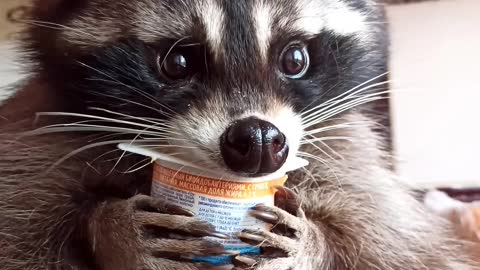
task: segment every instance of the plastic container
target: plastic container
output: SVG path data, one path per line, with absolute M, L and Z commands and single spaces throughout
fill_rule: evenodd
M 258 247 L 250 246 L 236 238 L 235 234 L 245 229 L 269 229 L 267 224 L 248 215 L 249 210 L 257 204 L 274 205 L 275 186 L 283 185 L 287 179 L 286 172 L 302 167 L 308 164 L 305 160 L 299 159 L 289 168 L 266 177 L 235 179 L 231 176 L 223 176 L 216 172 L 201 168 L 183 161 L 128 144 L 123 144 L 119 146 L 123 150 L 152 157 L 152 161 L 155 162 L 151 192 L 151 196 L 163 198 L 170 203 L 186 209 L 194 213 L 197 217 L 214 225 L 217 231 L 232 236 L 226 240 L 215 238 L 208 239 L 219 242 L 224 245 L 225 249 L 237 251 L 241 254 L 258 254 L 260 251 Z M 218 265 L 230 263 L 231 259 L 230 255 L 204 258 L 196 258 L 197 261 L 203 261 Z

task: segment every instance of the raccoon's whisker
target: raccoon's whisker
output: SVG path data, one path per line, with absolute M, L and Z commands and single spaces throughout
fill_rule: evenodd
M 184 138 L 168 137 L 142 137 L 141 136 L 140 141 L 146 140 L 147 141 L 154 142 L 169 141 L 189 142 L 193 142 L 192 141 Z
M 300 188 L 309 184 L 313 183 L 315 184 L 317 188 L 321 186 L 320 185 L 317 181 L 310 181 L 310 179 L 315 179 L 315 178 L 311 170 L 308 169 L 308 167 L 303 167 L 302 169 L 308 177 L 305 177 L 304 180 L 300 181 L 298 185 L 299 189 Z
M 339 82 L 338 82 L 332 86 L 327 90 L 322 93 L 318 98 L 312 99 L 312 101 L 301 110 L 300 111 L 299 113 L 301 116 L 308 112 L 304 111 L 308 109 L 310 110 L 309 107 L 318 100 L 320 100 L 326 95 L 335 89 L 339 84 Z
M 390 98 L 384 94 L 395 92 L 397 93 L 402 91 L 413 90 L 411 89 L 399 89 L 382 91 L 382 89 L 377 89 L 380 91 L 373 93 L 360 95 L 336 107 L 330 106 L 326 112 L 324 109 L 320 110 L 322 112 L 315 112 L 305 118 L 302 122 L 304 129 L 322 122 L 325 121 L 331 117 L 358 106 L 375 101 Z
M 341 187 L 341 183 L 340 180 L 337 175 L 335 171 L 331 165 L 328 161 L 321 158 L 315 155 L 301 151 L 298 151 L 297 154 L 299 156 L 314 160 L 315 161 L 317 161 L 326 166 L 332 173 L 338 182 L 338 183 Z
M 185 138 L 167 137 L 162 135 L 162 137 L 158 137 L 154 136 L 150 137 L 151 136 L 140 136 L 140 140 L 145 140 L 154 142 L 169 141 L 192 142 L 191 141 Z M 98 141 L 115 138 L 116 137 L 125 136 L 126 134 L 121 133 L 117 133 L 113 132 L 115 133 L 110 133 L 103 135 L 94 137 L 86 142 L 91 143 Z
M 357 89 L 361 88 L 361 90 L 365 90 L 378 85 L 382 85 L 390 82 L 389 80 L 382 82 L 373 84 L 369 86 L 367 86 L 363 88 L 362 87 L 370 83 L 371 82 L 376 80 L 388 74 L 388 72 L 385 72 L 364 82 L 359 84 L 351 89 L 327 101 L 326 102 L 308 110 L 301 113 L 301 116 L 313 112 L 311 111 L 316 111 L 319 107 L 321 108 L 323 104 L 328 103 L 341 98 L 347 96 L 353 92 L 356 92 Z
M 401 89 L 385 90 L 385 88 L 378 89 L 377 87 L 374 93 L 362 93 L 361 95 L 357 95 L 358 93 L 353 95 L 349 95 L 348 99 L 345 98 L 341 100 L 337 101 L 333 104 L 329 106 L 312 113 L 304 118 L 302 121 L 304 126 L 306 122 L 313 121 L 318 121 L 316 120 L 312 120 L 313 118 L 318 119 L 326 114 L 330 113 L 330 111 L 335 110 L 347 104 L 352 104 L 357 102 L 360 100 L 365 100 L 369 98 L 373 99 L 367 102 L 384 99 L 390 98 L 384 94 L 396 92 L 394 93 L 404 92 L 402 91 L 413 90 L 411 89 Z M 342 104 L 337 107 L 334 106 L 338 104 Z M 362 103 L 355 106 L 365 104 Z
M 116 79 L 102 71 L 88 65 L 82 62 L 78 61 L 77 62 L 77 63 L 92 70 L 97 72 L 102 75 L 136 92 L 150 100 L 154 102 L 158 105 L 168 110 L 172 113 L 175 114 L 175 112 L 169 107 L 164 104 L 163 104 L 157 99 L 153 96 L 135 87 L 126 84 Z
M 95 143 L 89 144 L 72 151 L 61 158 L 52 165 L 51 164 L 50 168 L 46 171 L 49 172 L 68 159 L 84 151 L 94 148 L 102 146 L 118 144 L 123 143 L 128 143 L 132 140 L 112 140 L 110 141 L 106 141 Z
M 115 99 L 120 100 L 125 102 L 125 104 L 132 104 L 137 105 L 144 108 L 150 109 L 154 111 L 159 113 L 160 115 L 164 115 L 168 117 L 169 117 L 173 116 L 171 114 L 161 110 L 135 101 L 122 98 L 117 96 L 105 94 L 106 93 L 95 92 L 95 95 L 97 95 Z M 118 82 L 108 81 L 109 82 L 118 84 Z
M 106 162 L 112 162 L 118 160 L 118 157 L 114 157 L 116 158 L 111 158 L 104 161 Z M 123 157 L 126 158 L 124 157 L 129 157 L 137 154 L 133 153 L 126 153 L 128 154 L 124 154 Z M 124 150 L 119 149 L 115 149 L 117 150 L 122 151 Z
M 307 142 L 311 145 L 327 157 L 331 159 L 332 161 L 336 161 L 337 160 L 333 157 L 319 146 L 312 142 Z
M 15 22 L 31 25 L 57 30 L 70 30 L 75 32 L 80 33 L 86 36 L 90 36 L 91 37 L 96 38 L 94 35 L 79 29 L 71 27 L 61 24 L 45 21 L 34 20 L 28 19 L 19 19 Z
M 303 134 L 307 135 L 310 135 L 317 134 L 322 132 L 334 130 L 339 129 L 349 128 L 364 127 L 371 123 L 373 121 L 357 121 L 353 122 L 349 122 L 340 124 L 330 125 L 318 128 L 312 130 L 308 130 Z
M 80 126 L 62 127 L 55 127 L 43 128 L 25 133 L 24 135 L 29 136 L 36 136 L 40 135 L 56 133 L 73 132 L 112 132 L 123 135 L 128 135 L 137 134 L 140 132 L 144 132 L 143 134 L 159 137 L 170 135 L 166 132 L 160 133 L 162 132 L 151 132 L 135 129 L 121 128 L 104 126 L 84 125 Z
M 300 144 L 303 145 L 312 142 L 326 141 L 337 140 L 346 140 L 352 142 L 356 140 L 352 137 L 340 136 L 330 136 L 317 138 L 317 137 L 312 136 L 312 139 L 304 140 L 302 140 Z
M 128 151 L 124 150 L 121 155 L 117 160 L 110 171 L 107 175 L 109 175 L 113 172 L 116 167 L 120 162 L 122 159 L 127 153 L 127 152 Z M 132 140 L 129 144 L 131 145 L 140 137 L 142 133 L 146 131 L 147 130 L 142 130 L 144 131 L 140 131 Z
M 138 162 L 130 167 L 125 171 L 122 173 L 126 174 L 133 173 L 137 171 L 141 170 L 146 167 L 152 164 L 152 162 L 151 158 L 147 158 Z M 168 155 L 173 157 L 175 156 L 188 154 L 185 152 L 176 152 L 174 153 L 169 153 Z M 146 162 L 147 163 L 137 168 L 134 168 L 144 162 Z M 180 171 L 182 170 L 180 170 L 176 172 L 177 175 Z M 192 162 L 196 163 L 199 161 L 194 161 Z
M 135 145 L 146 147 L 149 149 L 153 149 L 168 148 L 175 148 L 192 149 L 199 149 L 196 147 L 192 146 L 174 145 L 168 144 L 170 145 L 153 145 L 147 144 L 149 145 L 143 145 L 136 143 Z
M 102 127 L 109 128 L 130 129 L 134 129 L 130 127 L 128 127 L 107 125 L 107 124 L 111 124 L 111 122 L 107 122 L 103 120 L 83 120 L 85 121 L 81 121 L 68 123 L 55 124 L 46 126 L 39 127 L 38 130 L 53 128 L 60 127 Z M 162 124 L 160 122 L 159 124 L 149 125 L 148 124 L 146 128 L 145 126 L 145 130 L 149 130 L 149 132 L 157 132 L 162 133 L 179 134 L 172 131 L 173 128 L 158 126 Z M 115 119 L 117 120 L 124 121 L 121 119 Z M 132 127 L 136 127 L 138 125 L 136 125 Z
M 163 133 L 155 132 L 151 132 L 147 130 L 150 129 L 156 125 L 153 126 L 149 126 L 149 127 L 142 130 L 136 130 L 137 135 L 134 137 L 130 143 L 131 144 L 135 143 L 136 140 L 141 136 L 146 134 L 147 135 L 151 135 L 159 137 L 164 135 Z M 120 162 L 127 152 L 123 151 L 122 155 L 120 156 L 108 174 L 111 174 Z M 85 127 L 89 128 L 94 127 L 94 128 L 98 128 L 98 126 L 90 125 L 76 125 L 73 127 Z M 106 132 L 107 131 L 113 132 L 112 128 L 107 128 Z M 121 116 L 126 115 L 124 114 L 120 114 Z M 101 126 L 100 126 L 100 128 L 106 128 Z M 169 130 L 167 128 L 167 135 Z M 54 128 L 50 128 L 51 131 Z M 120 129 L 122 128 L 118 128 L 116 129 Z M 125 134 L 125 132 L 122 133 Z M 162 123 L 157 123 L 160 124 Z M 78 132 L 78 128 L 77 129 Z
M 318 110 L 318 111 L 311 114 L 306 117 L 302 120 L 302 124 L 305 125 L 310 124 L 310 122 L 315 121 L 320 118 L 327 114 L 328 114 L 332 111 L 336 110 L 339 108 L 344 107 L 348 104 L 356 103 L 360 100 L 364 100 L 370 97 L 380 96 L 385 93 L 381 92 L 377 93 L 379 94 L 373 94 L 352 98 L 348 100 L 343 100 L 339 101 L 334 104 L 328 106 Z M 380 99 L 386 98 L 388 98 L 384 96 Z
M 67 159 L 83 151 L 96 147 L 110 144 L 125 143 L 131 143 L 131 140 L 112 140 L 114 141 L 109 141 L 91 144 L 80 148 L 71 152 L 60 160 L 55 163 L 52 167 L 56 166 Z M 166 145 L 152 145 L 148 144 L 144 145 L 138 143 L 138 146 L 142 147 L 147 147 L 151 149 L 156 149 L 167 148 L 171 147 L 185 149 L 194 148 L 196 147 L 189 147 L 181 145 L 174 145 L 170 144 Z M 131 155 L 131 153 L 125 153 L 125 150 L 120 157 L 114 159 L 118 160 L 116 162 L 110 171 L 109 174 L 113 172 L 118 164 L 120 163 L 122 158 L 128 155 Z M 121 149 L 115 149 L 106 153 L 105 153 L 94 159 L 91 163 L 95 162 L 97 160 L 103 156 Z M 141 142 L 145 142 L 143 139 Z
M 177 45 L 180 47 L 190 47 L 199 46 L 202 44 L 200 43 L 191 43 L 187 44 L 183 44 Z
M 147 149 L 152 149 L 150 150 L 174 147 L 177 148 L 184 148 L 189 149 L 189 147 L 187 147 L 180 145 L 169 145 L 171 144 L 165 145 L 156 145 L 156 147 L 150 147 L 150 145 L 143 145 L 138 143 L 134 144 L 139 147 L 144 147 Z M 112 153 L 110 152 L 121 151 L 125 151 L 120 149 L 115 149 L 102 154 L 101 156 L 108 154 Z M 136 155 L 138 155 L 134 153 L 126 153 L 128 154 L 124 154 L 122 158 L 129 156 Z M 115 158 L 113 158 L 105 161 L 110 161 L 117 160 L 121 157 L 117 157 Z M 171 153 L 166 153 L 169 155 L 171 155 Z
M 135 129 L 124 127 L 119 127 L 107 125 L 101 125 L 105 123 L 105 121 L 97 120 L 88 120 L 84 121 L 81 121 L 73 123 L 68 123 L 45 126 L 38 129 L 49 129 L 53 128 L 70 127 L 68 128 L 77 127 L 103 127 L 111 129 L 114 128 L 120 128 L 132 130 L 138 130 L 140 129 Z M 163 129 L 165 130 L 154 131 L 150 130 L 149 132 L 153 133 L 154 132 L 161 134 L 175 134 L 168 129 Z M 96 136 L 94 139 L 98 139 Z M 108 136 L 110 135 L 106 135 L 104 136 Z M 143 129 L 146 130 L 148 129 Z M 119 134 L 114 134 L 117 135 Z
M 95 163 L 95 162 L 103 157 L 116 152 L 121 151 L 123 150 L 119 149 L 112 149 L 114 150 L 106 151 L 106 152 L 101 154 L 89 162 L 91 164 Z
M 207 76 L 209 73 L 209 68 L 208 64 L 209 66 L 208 59 L 208 50 L 206 46 L 205 45 L 204 52 L 204 57 L 205 69 Z
M 307 125 L 307 127 L 320 123 L 332 116 L 334 116 L 351 109 L 364 104 L 383 99 L 385 98 L 383 98 L 377 97 L 379 98 L 358 99 L 333 109 L 333 110 L 329 111 L 325 114 L 316 119 L 312 122 Z
M 327 144 L 327 143 L 324 142 L 328 140 L 326 139 L 318 138 L 314 136 L 310 135 L 308 136 L 312 138 L 305 141 L 303 139 L 302 141 L 300 144 L 300 145 L 309 144 L 313 146 L 329 157 L 333 160 L 336 161 L 336 159 L 335 159 L 328 154 L 327 151 L 325 151 L 319 146 L 315 143 L 319 143 L 325 147 L 332 153 L 341 159 L 344 160 L 343 156 L 341 155 Z
M 89 119 L 104 120 L 104 121 L 119 124 L 123 124 L 127 125 L 140 127 L 145 128 L 149 128 L 154 130 L 163 131 L 167 130 L 167 129 L 150 125 L 147 125 L 135 122 L 123 120 L 121 120 L 113 118 L 104 117 L 92 115 L 73 113 L 59 112 L 46 112 L 42 113 L 37 113 L 37 116 L 64 116 L 81 117 Z M 40 130 L 42 129 L 41 127 Z
M 330 120 L 329 118 L 325 117 L 323 116 L 325 115 L 319 115 L 316 119 L 312 119 L 306 123 L 302 124 L 302 127 L 305 131 L 304 135 L 310 135 L 332 130 L 348 128 L 355 128 L 363 126 L 367 126 L 367 122 L 368 123 L 372 121 L 365 121 L 365 125 L 347 124 L 341 124 L 326 126 L 310 130 L 310 128 L 314 127 L 319 124 L 323 124 Z
M 115 115 L 122 116 L 126 117 L 128 119 L 132 119 L 139 120 L 150 123 L 154 124 L 156 126 L 160 126 L 169 128 L 173 129 L 174 128 L 173 126 L 161 121 L 157 119 L 141 117 L 129 115 L 122 113 L 116 112 L 106 109 L 94 107 L 89 109 L 100 111 Z
M 328 161 L 310 153 L 305 152 L 301 151 L 299 151 L 296 153 L 300 156 L 302 156 L 308 158 L 313 159 L 322 163 L 323 164 L 330 166 Z
M 381 85 L 384 83 L 380 83 L 377 85 L 378 84 L 373 84 L 361 89 L 349 94 L 350 95 L 344 96 L 346 97 L 338 98 L 343 95 L 340 95 L 330 100 L 319 105 L 314 108 L 315 110 L 311 112 L 311 113 L 304 117 L 305 121 L 333 107 L 340 103 L 354 99 L 359 98 L 356 95 L 367 90 L 374 89 L 375 91 L 379 91 L 379 89 L 377 88 L 373 88 Z M 383 91 L 381 92 L 373 93 L 368 95 L 376 95 L 385 94 Z
M 340 158 L 340 159 L 345 160 L 345 159 L 341 154 L 334 150 L 331 146 L 326 143 L 327 140 L 320 140 L 319 142 L 335 155 Z M 316 142 L 311 142 L 314 143 Z
M 384 94 L 394 93 L 405 92 L 411 90 L 415 90 L 413 89 L 400 89 L 378 88 L 373 88 L 370 86 L 380 86 L 378 85 L 370 85 L 368 90 L 371 90 L 376 92 L 370 93 L 366 92 L 366 94 L 364 89 L 359 90 L 339 100 L 336 100 L 332 102 L 326 102 L 319 105 L 319 107 L 327 105 L 329 105 L 328 108 L 323 108 L 308 115 L 304 118 L 310 118 L 318 114 L 322 113 L 326 110 L 340 103 L 345 102 L 349 102 L 356 99 L 365 98 L 369 97 L 382 96 L 382 98 L 389 98 Z M 307 121 L 309 119 L 307 119 L 303 121 Z M 414 89 L 417 90 L 419 89 Z M 331 104 L 326 104 L 329 103 Z
M 136 163 L 127 169 L 127 170 L 121 173 L 126 174 L 133 173 L 142 169 L 152 164 L 151 159 L 152 158 L 146 158 Z M 137 168 L 134 168 L 141 164 L 146 162 L 147 163 Z M 114 169 L 113 167 L 112 171 Z
M 309 120 L 308 122 L 303 124 L 305 129 L 306 128 L 307 128 L 320 123 L 331 117 L 339 114 L 346 111 L 358 106 L 371 102 L 387 98 L 385 97 L 374 97 L 370 98 L 361 98 L 355 99 L 343 104 L 340 106 L 331 108 L 330 110 L 318 115 L 314 118 Z
M 341 112 L 351 109 L 360 105 L 374 101 L 383 99 L 387 99 L 387 97 L 379 95 L 375 95 L 374 97 L 362 97 L 351 100 L 336 107 L 333 107 L 329 110 L 320 115 L 318 115 L 317 120 L 321 117 L 325 119 L 327 119 L 332 116 L 339 114 L 334 112 L 338 111 L 342 111 Z M 332 115 L 331 116 L 332 113 L 336 113 Z

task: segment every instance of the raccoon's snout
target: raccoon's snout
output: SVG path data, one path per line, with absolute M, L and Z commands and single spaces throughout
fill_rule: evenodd
M 221 151 L 225 164 L 232 170 L 239 173 L 244 173 L 255 176 L 272 173 L 281 168 L 287 159 L 289 149 L 285 135 L 275 126 L 269 122 L 254 117 L 250 117 L 236 122 L 225 131 L 221 138 Z

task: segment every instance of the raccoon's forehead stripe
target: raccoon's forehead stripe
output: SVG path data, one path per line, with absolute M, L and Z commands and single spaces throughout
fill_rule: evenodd
M 222 34 L 224 31 L 225 17 L 225 13 L 222 7 L 214 0 L 205 0 L 197 7 L 199 8 L 198 13 L 204 26 L 206 34 L 207 40 L 211 47 L 211 51 L 216 55 L 220 54 L 223 50 L 221 45 L 222 43 Z
M 352 35 L 361 37 L 368 33 L 367 24 L 367 15 L 360 10 L 356 10 L 343 1 L 313 0 L 298 0 L 296 7 L 299 13 L 294 26 L 297 30 L 310 34 L 317 34 L 323 31 L 331 31 L 335 34 L 343 36 L 347 36 Z
M 266 58 L 267 52 L 270 45 L 271 37 L 272 33 L 272 22 L 274 15 L 273 7 L 267 3 L 263 1 L 259 1 L 254 6 L 252 10 L 252 16 L 254 20 L 254 25 L 256 33 L 257 42 L 261 57 Z

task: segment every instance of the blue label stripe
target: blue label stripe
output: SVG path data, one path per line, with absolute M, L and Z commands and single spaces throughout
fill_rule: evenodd
M 215 256 L 211 257 L 194 257 L 193 261 L 198 262 L 203 262 L 208 263 L 214 265 L 223 265 L 232 263 L 233 256 Z M 258 247 L 233 247 L 225 246 L 226 251 L 227 250 L 231 250 L 240 252 L 240 255 L 256 255 L 260 254 L 260 248 Z

